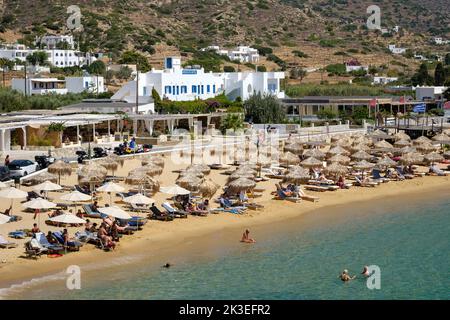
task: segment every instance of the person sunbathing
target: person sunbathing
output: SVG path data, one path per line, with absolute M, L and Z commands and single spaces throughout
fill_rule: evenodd
M 347 282 L 351 280 L 354 280 L 356 277 L 356 275 L 352 277 L 349 275 L 348 270 L 345 269 L 340 275 L 339 277 L 343 282 Z
M 246 229 L 243 234 L 241 240 L 241 242 L 246 243 L 254 243 L 257 242 L 253 239 L 249 237 L 250 230 Z
M 207 199 L 205 199 L 202 203 L 198 204 L 198 208 L 203 211 L 209 211 L 209 200 Z
M 35 234 L 41 232 L 39 228 L 35 222 L 33 225 L 33 229 L 32 227 L 31 231 L 34 235 Z
M 97 228 L 97 223 L 93 223 L 89 230 L 86 230 L 92 233 L 94 233 L 98 231 Z
M 111 237 L 109 236 L 107 231 L 106 226 L 104 223 L 102 223 L 98 231 L 97 235 L 102 241 L 106 246 L 114 249 L 115 247 L 115 243 Z
M 58 242 L 53 236 L 51 231 L 48 231 L 46 238 L 49 243 L 52 244 L 58 244 Z
M 92 224 L 89 219 L 86 219 L 85 228 L 85 232 L 90 232 L 91 228 L 92 228 Z
M 98 201 L 94 201 L 94 202 L 91 206 L 92 211 L 97 212 L 98 212 Z
M 11 216 L 12 212 L 12 206 L 9 207 L 9 208 L 5 210 L 4 215 Z

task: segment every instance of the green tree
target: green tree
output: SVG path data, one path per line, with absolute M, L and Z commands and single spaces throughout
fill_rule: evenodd
M 442 62 L 438 62 L 435 69 L 434 79 L 434 83 L 436 86 L 440 86 L 444 85 L 445 79 L 446 81 L 446 76 L 444 68 Z
M 127 80 L 131 78 L 132 73 L 132 69 L 127 66 L 121 66 L 119 70 L 116 74 L 117 78 L 123 80 Z
M 36 51 L 26 57 L 27 62 L 28 62 L 34 66 L 39 65 L 45 65 L 47 62 L 48 56 L 46 52 L 44 51 Z
M 427 65 L 426 63 L 422 63 L 419 68 L 417 72 L 412 76 L 411 81 L 414 86 L 416 86 L 421 85 L 419 86 L 428 85 L 433 85 L 434 81 L 433 77 L 429 74 Z
M 97 75 L 101 75 L 105 74 L 106 70 L 106 66 L 104 62 L 100 60 L 96 60 L 98 61 L 95 61 L 88 66 L 87 69 L 89 73 Z
M 222 118 L 221 123 L 221 130 L 223 134 L 225 134 L 227 130 L 231 129 L 234 131 L 243 128 L 243 120 L 241 115 L 239 114 L 229 114 L 224 118 Z
M 450 53 L 447 53 L 445 57 L 445 63 L 446 65 L 450 65 Z
M 224 72 L 235 72 L 235 68 L 232 66 L 224 66 L 223 68 Z
M 298 67 L 290 70 L 290 78 L 293 79 L 300 79 L 301 82 L 307 74 L 306 70 L 300 67 Z
M 135 51 L 125 51 L 121 56 L 121 57 L 118 62 L 118 63 L 123 64 L 130 64 L 134 65 L 138 64 L 140 73 L 141 72 L 147 72 L 151 70 L 151 66 L 146 57 L 143 55 Z
M 152 96 L 156 109 L 155 111 L 159 113 L 160 113 L 161 109 L 162 109 L 161 102 L 161 98 L 159 94 L 155 88 L 153 88 L 152 91 Z
M 273 95 L 261 95 L 261 92 L 253 95 L 248 99 L 244 103 L 244 108 L 246 115 L 252 122 L 257 123 L 263 123 L 267 124 L 272 123 L 281 123 L 284 121 L 286 114 L 278 99 Z
M 330 120 L 335 119 L 338 117 L 338 113 L 336 112 L 331 108 L 325 108 L 323 109 L 318 111 L 316 114 L 319 119 L 325 119 Z

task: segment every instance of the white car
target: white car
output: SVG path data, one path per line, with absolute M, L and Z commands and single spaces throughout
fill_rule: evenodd
M 39 169 L 39 165 L 37 163 L 30 160 L 12 160 L 14 161 L 10 162 L 8 166 L 10 170 L 10 177 L 22 177 L 34 172 L 38 170 Z

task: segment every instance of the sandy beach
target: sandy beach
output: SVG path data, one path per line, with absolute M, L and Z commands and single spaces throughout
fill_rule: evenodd
M 374 188 L 353 187 L 348 190 L 340 190 L 333 192 L 317 193 L 309 191 L 309 194 L 320 197 L 319 202 L 314 203 L 306 201 L 295 203 L 287 201 L 274 200 L 271 192 L 275 190 L 274 184 L 280 180 L 271 180 L 258 183 L 258 187 L 265 189 L 261 197 L 253 199 L 264 206 L 264 210 L 248 210 L 243 216 L 229 213 L 211 214 L 207 217 L 190 216 L 186 219 L 176 219 L 171 222 L 149 220 L 142 230 L 131 236 L 124 236 L 115 251 L 105 252 L 89 244 L 84 245 L 79 252 L 71 253 L 58 258 L 49 258 L 45 256 L 37 260 L 24 259 L 23 250 L 24 240 L 9 239 L 19 244 L 16 249 L 0 249 L 0 271 L 2 275 L 0 282 L 0 288 L 6 288 L 16 283 L 64 271 L 69 266 L 75 264 L 81 266 L 95 262 L 100 262 L 107 265 L 109 261 L 134 254 L 147 255 L 163 263 L 166 249 L 170 248 L 172 252 L 177 245 L 189 241 L 208 241 L 215 231 L 230 230 L 236 233 L 236 241 L 238 241 L 244 228 L 284 221 L 309 213 L 322 210 L 333 210 L 333 206 L 348 205 L 349 211 L 355 201 L 373 201 L 374 205 L 383 199 L 395 197 L 403 199 L 420 197 L 426 194 L 448 192 L 450 185 L 450 177 L 428 176 L 405 181 L 384 183 Z M 6 237 L 9 231 L 24 228 L 30 229 L 35 221 L 32 213 L 23 213 L 20 201 L 14 201 L 13 213 L 23 216 L 22 221 L 0 225 L 0 233 Z M 166 156 L 164 171 L 158 178 L 162 186 L 173 185 L 178 174 L 172 171 L 185 168 L 187 164 L 175 164 Z M 138 159 L 128 160 L 115 174 L 119 176 L 126 176 L 131 169 L 139 167 L 142 162 Z M 228 177 L 217 170 L 212 170 L 208 178 L 223 186 Z M 74 172 L 70 177 L 62 177 L 61 185 L 76 185 L 77 176 Z M 40 227 L 43 232 L 59 230 L 62 228 L 48 226 L 44 222 L 46 215 L 40 217 Z M 153 196 L 158 205 L 170 197 L 160 192 Z M 58 192 L 49 192 L 49 198 L 56 200 L 64 193 Z M 11 203 L 4 199 L 0 203 L 0 211 L 4 211 Z M 109 202 L 109 196 L 105 194 L 99 205 Z M 69 228 L 70 235 L 83 228 Z M 113 202 L 117 201 L 118 197 L 113 197 Z M 32 188 L 22 187 L 25 191 Z M 220 189 L 213 198 L 217 198 Z

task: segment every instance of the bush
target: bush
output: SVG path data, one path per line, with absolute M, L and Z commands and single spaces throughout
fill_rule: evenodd
M 346 74 L 346 68 L 344 64 L 332 64 L 327 66 L 326 67 L 325 69 L 329 74 L 334 75 L 342 75 Z

